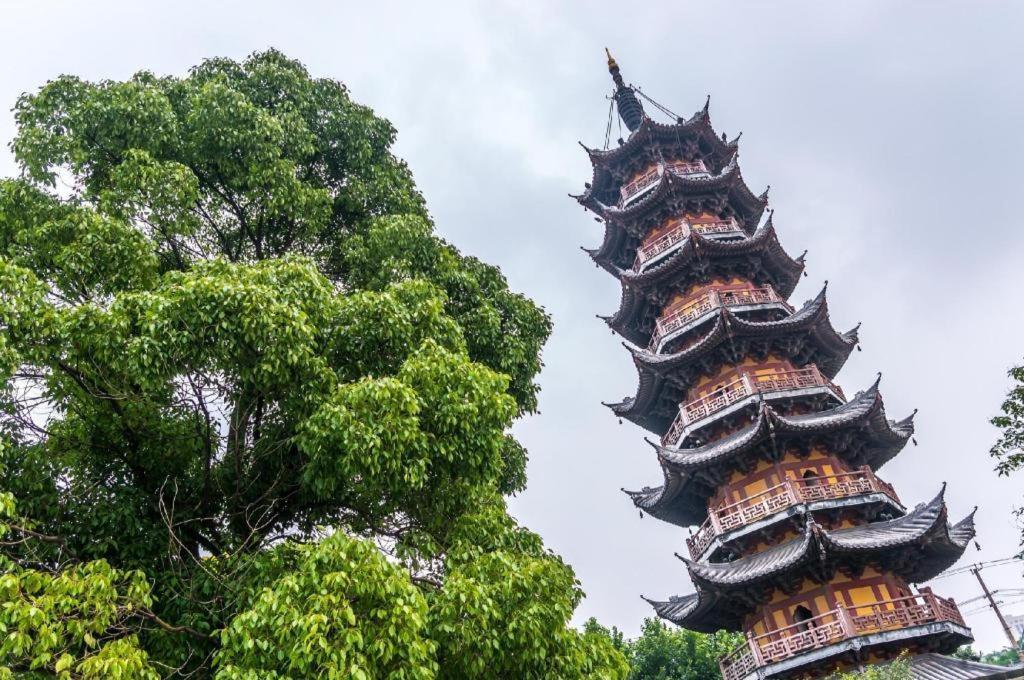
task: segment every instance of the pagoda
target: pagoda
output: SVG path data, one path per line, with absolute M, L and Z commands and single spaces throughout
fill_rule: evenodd
M 913 416 L 894 421 L 887 416 L 877 381 L 848 399 L 834 379 L 858 343 L 858 330 L 837 331 L 830 319 L 826 287 L 797 309 L 789 300 L 804 270 L 804 256 L 793 257 L 781 246 L 765 192 L 756 195 L 745 184 L 738 163 L 738 142 L 712 130 L 707 103 L 690 118 L 678 117 L 626 82 L 609 53 L 608 64 L 614 83 L 613 106 L 629 133 L 612 148 L 587 149 L 594 176 L 577 200 L 604 225 L 603 242 L 587 254 L 622 283 L 618 310 L 603 320 L 623 338 L 640 377 L 635 395 L 607 405 L 618 416 L 649 430 L 664 480 L 659 487 L 626 492 L 642 513 L 691 530 L 682 560 L 696 589 L 693 593 L 650 603 L 659 616 L 692 631 L 742 631 L 746 641 L 719 661 L 724 679 L 814 677 L 888 661 L 906 651 L 916 677 L 1007 677 L 1006 669 L 942 656 L 973 639 L 955 602 L 919 585 L 953 565 L 974 536 L 973 513 L 955 523 L 949 522 L 942 487 L 932 499 L 909 509 L 877 470 L 903 448 L 913 434 Z M 644 103 L 672 117 L 664 124 L 649 117 Z

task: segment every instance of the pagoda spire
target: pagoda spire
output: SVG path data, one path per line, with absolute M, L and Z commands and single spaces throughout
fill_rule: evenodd
M 607 46 L 606 53 L 608 61 L 608 68 L 616 87 L 614 97 L 619 114 L 628 129 L 632 132 L 638 129 L 643 120 L 645 114 L 641 103 L 637 98 L 633 89 L 624 83 L 618 64 L 612 56 Z

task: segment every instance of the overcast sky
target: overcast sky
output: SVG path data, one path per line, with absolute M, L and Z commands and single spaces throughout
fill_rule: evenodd
M 304 62 L 315 76 L 337 78 L 399 129 L 397 152 L 410 163 L 441 233 L 464 251 L 500 266 L 513 286 L 546 307 L 556 326 L 545 353 L 540 413 L 515 427 L 530 452 L 529 489 L 511 502 L 513 513 L 574 566 L 587 593 L 577 619 L 593 615 L 634 635 L 650 611 L 639 595 L 659 598 L 693 591 L 675 551 L 684 552 L 685 531 L 639 514 L 618 488 L 660 484 L 659 469 L 639 427 L 619 423 L 600 403 L 633 394 L 637 379 L 628 354 L 595 314 L 615 311 L 619 284 L 577 249 L 599 243 L 602 229 L 568 196 L 590 178 L 590 164 L 576 141 L 601 146 L 611 86 L 602 49 L 611 46 L 626 79 L 678 113 L 689 115 L 711 94 L 711 117 L 717 131 L 742 132 L 742 172 L 756 194 L 769 184 L 781 242 L 793 256 L 808 248 L 808 274 L 792 299 L 799 304 L 828 280 L 832 321 L 843 330 L 862 320 L 863 353 L 854 353 L 838 380 L 849 394 L 869 385 L 878 370 L 890 417 L 901 417 L 919 407 L 917 441 L 881 471 L 909 507 L 932 497 L 945 479 L 952 520 L 979 504 L 978 541 L 959 564 L 1005 557 L 1016 552 L 1019 530 L 1012 515 L 1024 478 L 997 479 L 987 452 L 996 435 L 989 423 L 1009 385 L 1005 371 L 1024 355 L 1020 268 L 1024 244 L 1019 205 L 1024 189 L 1024 88 L 1024 3 L 972 2 L 745 3 L 735 2 L 437 2 L 93 2 L 0 0 L 3 38 L 0 42 L 0 138 L 7 143 L 15 132 L 9 109 L 18 95 L 64 72 L 90 79 L 125 78 L 140 68 L 178 76 L 206 56 L 240 57 L 271 45 Z M 982 650 L 1005 643 L 991 611 L 967 616 Z M 936 592 L 965 600 L 981 594 L 970 574 L 935 580 Z M 991 588 L 1023 587 L 1019 564 L 983 571 Z M 0 154 L 0 176 L 17 172 L 6 148 Z M 1006 609 L 1024 614 L 1024 602 Z

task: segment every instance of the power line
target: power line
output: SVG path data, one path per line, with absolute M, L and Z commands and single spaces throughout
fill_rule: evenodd
M 1024 595 L 1024 588 L 1005 588 L 1001 589 L 992 590 L 992 595 L 1000 594 L 1003 595 Z M 986 599 L 984 595 L 972 598 L 971 598 L 972 599 L 957 601 L 960 606 L 984 599 Z
M 1009 557 L 986 561 L 969 565 L 948 571 L 932 579 L 933 581 L 964 573 L 972 572 L 976 568 L 982 569 L 985 568 L 1002 566 L 1016 562 L 1021 562 L 1022 558 L 1018 556 Z
M 988 610 L 990 608 L 988 604 L 976 604 L 964 612 L 962 614 L 967 615 L 977 613 Z M 1001 605 L 1012 605 L 1024 602 L 1024 595 L 1020 596 L 1016 596 L 1011 599 L 1003 600 L 1004 599 L 997 600 L 997 603 Z M 981 598 L 975 598 L 978 599 L 985 599 L 983 595 Z M 996 594 L 994 590 L 992 594 Z
M 961 613 L 965 616 L 970 616 L 984 612 L 989 610 L 990 608 L 988 604 L 983 604 L 985 605 L 978 606 Z M 997 604 L 1003 606 L 1019 604 L 1024 602 L 1024 597 L 1019 598 L 1008 600 L 997 600 Z

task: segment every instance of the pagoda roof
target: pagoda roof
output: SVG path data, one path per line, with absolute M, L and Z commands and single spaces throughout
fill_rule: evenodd
M 670 144 L 679 142 L 680 135 L 691 136 L 695 134 L 706 133 L 710 135 L 707 141 L 723 154 L 727 154 L 738 148 L 739 135 L 730 142 L 725 142 L 715 133 L 710 121 L 710 96 L 702 108 L 698 110 L 688 119 L 671 123 L 660 123 L 646 116 L 640 125 L 623 144 L 613 148 L 603 150 L 587 149 L 588 155 L 595 166 L 608 167 L 627 158 L 647 144 L 657 142 Z
M 837 332 L 830 322 L 826 293 L 828 288 L 824 286 L 816 297 L 806 302 L 801 309 L 782 319 L 771 321 L 748 321 L 726 307 L 720 307 L 714 325 L 704 336 L 692 345 L 673 353 L 659 353 L 628 346 L 642 375 L 648 372 L 668 377 L 685 389 L 699 374 L 706 374 L 716 365 L 727 362 L 738 363 L 750 355 L 751 345 L 758 345 L 761 353 L 768 354 L 776 350 L 773 341 L 798 338 L 798 355 L 801 363 L 815 363 L 822 372 L 830 378 L 837 374 L 858 342 L 858 331 L 856 327 L 844 333 Z M 724 352 L 726 356 L 715 357 Z
M 617 276 L 623 284 L 619 307 L 613 315 L 602 317 L 611 328 L 634 344 L 646 345 L 649 340 L 655 317 L 672 291 L 684 292 L 692 284 L 708 281 L 717 275 L 742 275 L 758 285 L 770 284 L 781 297 L 789 298 L 798 283 L 804 267 L 803 255 L 795 259 L 789 256 L 779 242 L 773 223 L 770 217 L 752 236 L 739 240 L 727 241 L 715 240 L 693 233 L 670 255 L 655 265 L 639 272 L 615 267 L 608 262 L 596 261 Z
M 767 261 L 775 283 L 779 285 L 780 293 L 787 297 L 795 287 L 804 268 L 803 256 L 794 259 L 783 249 L 774 226 L 773 217 L 770 217 L 747 238 L 732 240 L 722 240 L 706 237 L 693 231 L 681 246 L 670 256 L 652 266 L 636 271 L 632 269 L 623 269 L 616 272 L 618 278 L 626 285 L 643 290 L 649 290 L 678 279 L 682 270 L 691 268 L 700 269 L 700 263 L 723 258 L 745 256 L 759 256 Z
M 876 470 L 898 453 L 913 435 L 913 415 L 900 421 L 888 420 L 877 380 L 870 388 L 857 394 L 853 399 L 835 408 L 803 415 L 783 415 L 763 401 L 753 422 L 743 429 L 701 446 L 679 449 L 653 444 L 665 478 L 662 486 L 626 492 L 639 509 L 659 519 L 681 526 L 697 525 L 707 516 L 706 501 L 734 469 L 749 467 L 758 458 L 772 459 L 796 444 L 807 448 L 812 441 L 825 441 L 831 451 L 855 467 L 866 465 Z
M 768 204 L 768 190 L 756 196 L 746 184 L 739 169 L 738 159 L 734 156 L 719 173 L 711 175 L 699 174 L 681 176 L 671 171 L 664 172 L 653 189 L 648 190 L 643 196 L 622 207 L 600 203 L 596 199 L 580 200 L 583 205 L 607 221 L 619 223 L 627 229 L 639 233 L 641 223 L 658 222 L 687 210 L 687 201 L 702 196 L 720 210 L 726 205 L 730 205 L 743 224 L 756 224 Z
M 807 522 L 803 536 L 733 561 L 718 563 L 697 562 L 679 557 L 686 565 L 698 591 L 692 595 L 663 602 L 652 602 L 659 615 L 687 628 L 709 632 L 723 628 L 738 630 L 742 623 L 742 617 L 768 597 L 774 588 L 790 590 L 806 576 L 827 582 L 838 569 L 851 570 L 873 564 L 915 583 L 933 578 L 958 560 L 974 535 L 974 512 L 956 525 L 948 525 L 943 488 L 934 499 L 895 519 L 835 530 L 826 530 L 811 519 Z
M 691 155 L 696 151 L 702 158 L 718 160 L 722 165 L 735 155 L 738 148 L 739 135 L 731 141 L 724 141 L 715 132 L 710 122 L 709 99 L 704 107 L 689 118 L 672 123 L 660 123 L 647 116 L 643 117 L 638 128 L 630 134 L 627 140 L 617 147 L 603 150 L 591 149 L 584 146 L 593 166 L 593 178 L 586 190 L 578 199 L 584 205 L 599 203 L 617 189 L 616 182 L 621 182 L 626 172 L 637 169 L 637 162 L 654 162 L 666 156 Z
M 711 591 L 699 591 L 685 596 L 672 596 L 666 601 L 659 601 L 643 598 L 652 606 L 659 617 L 686 628 L 702 632 L 713 633 L 723 629 L 736 631 L 740 629 L 739 621 L 743 616 L 743 609 L 725 607 L 721 597 Z

